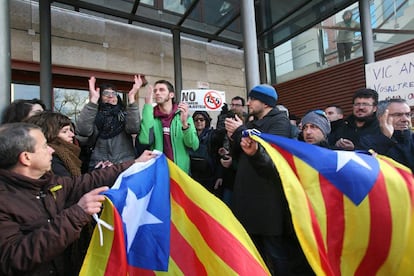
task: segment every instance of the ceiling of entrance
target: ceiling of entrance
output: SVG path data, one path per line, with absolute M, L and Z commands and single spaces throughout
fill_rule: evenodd
M 241 17 L 240 0 L 58 0 L 52 2 L 52 6 L 68 9 L 129 24 L 137 25 L 155 30 L 166 31 L 177 29 L 181 32 L 182 36 L 190 37 L 194 39 L 233 46 L 239 48 L 243 48 L 243 40 L 241 26 Z M 258 42 L 259 49 L 270 50 L 355 2 L 355 0 L 254 0 Z

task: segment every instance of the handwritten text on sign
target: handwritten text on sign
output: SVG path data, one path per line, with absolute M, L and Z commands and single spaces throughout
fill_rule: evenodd
M 414 106 L 414 53 L 400 56 L 365 65 L 366 82 L 366 86 L 377 91 L 379 95 L 379 100 L 384 100 L 394 98 L 401 98 L 406 100 L 410 106 Z
M 181 102 L 184 102 L 188 104 L 190 110 L 218 111 L 220 111 L 222 106 L 225 101 L 225 92 L 221 91 L 206 89 L 196 89 L 192 90 L 181 90 Z

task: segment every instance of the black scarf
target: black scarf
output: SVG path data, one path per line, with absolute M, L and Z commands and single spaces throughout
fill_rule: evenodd
M 101 103 L 97 114 L 95 119 L 95 123 L 98 129 L 99 133 L 99 138 L 105 139 L 109 139 L 114 137 L 121 133 L 124 129 L 125 125 L 125 118 L 126 114 L 122 109 L 122 105 L 118 104 L 119 105 L 114 105 L 107 103 Z

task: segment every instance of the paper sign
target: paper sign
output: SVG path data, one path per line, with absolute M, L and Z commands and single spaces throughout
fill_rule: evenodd
M 225 101 L 225 91 L 220 91 L 208 89 L 195 89 L 191 90 L 181 90 L 181 97 L 180 101 L 188 104 L 190 110 L 218 111 L 220 111 Z
M 410 106 L 414 106 L 414 53 L 410 53 L 402 56 L 396 57 L 365 65 L 366 82 L 366 86 L 377 91 L 379 95 L 379 100 L 385 100 L 395 98 L 401 98 L 406 100 Z

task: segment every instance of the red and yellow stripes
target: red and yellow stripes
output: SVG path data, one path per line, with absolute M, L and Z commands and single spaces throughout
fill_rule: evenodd
M 178 269 L 185 274 L 202 275 L 266 275 L 270 274 L 251 240 L 244 229 L 224 203 L 207 191 L 186 174 L 177 168 L 174 163 L 168 160 L 171 182 L 171 219 L 172 223 L 171 238 L 171 257 L 174 261 L 174 267 L 169 266 L 169 273 L 171 268 Z M 184 247 L 180 250 L 172 249 L 176 245 Z M 189 266 L 189 263 L 194 263 L 194 266 Z
M 81 270 L 80 275 L 88 275 L 101 276 L 106 275 L 110 276 L 123 275 L 127 275 L 127 261 L 124 236 L 122 222 L 121 218 L 117 210 L 109 199 L 105 199 L 103 211 L 100 218 L 115 228 L 113 231 L 109 230 L 102 226 L 103 234 L 103 246 L 100 245 L 100 235 L 97 227 L 96 226 Z
M 100 246 L 98 229 L 96 228 L 80 275 L 102 276 L 107 275 L 181 275 L 270 275 L 263 261 L 247 233 L 225 204 L 202 187 L 170 161 L 168 161 L 170 176 L 171 206 L 171 245 L 168 272 L 152 271 L 128 266 L 121 218 L 116 209 L 108 199 L 105 203 L 101 219 L 115 227 L 113 232 L 103 228 L 104 244 Z
M 390 160 L 379 159 L 381 172 L 374 186 L 365 199 L 357 206 L 332 185 L 321 175 L 310 166 L 281 148 L 264 143 L 260 138 L 253 137 L 263 145 L 278 168 L 292 215 L 294 227 L 300 242 L 309 262 L 317 275 L 398 275 L 409 275 L 414 273 L 414 262 L 408 261 L 414 254 L 413 215 L 413 177 L 410 171 L 406 168 Z

